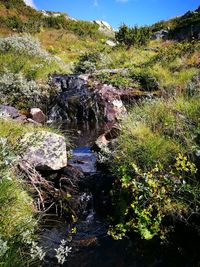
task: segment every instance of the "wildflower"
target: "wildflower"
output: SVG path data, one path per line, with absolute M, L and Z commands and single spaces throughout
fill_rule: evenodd
M 62 240 L 60 246 L 59 245 L 58 249 L 55 249 L 56 253 L 56 257 L 58 261 L 58 263 L 62 264 L 66 261 L 66 257 L 68 257 L 68 255 L 71 251 L 72 248 L 67 246 L 66 247 L 67 242 L 66 240 Z
M 46 254 L 47 253 L 43 251 L 42 247 L 38 246 L 38 243 L 34 241 L 32 241 L 30 252 L 31 258 L 33 259 L 37 259 L 37 258 L 42 261 L 44 258 Z

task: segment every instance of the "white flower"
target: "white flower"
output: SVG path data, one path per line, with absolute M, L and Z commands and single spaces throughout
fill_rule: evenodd
M 58 263 L 62 264 L 66 261 L 66 257 L 68 257 L 68 255 L 71 251 L 72 248 L 67 246 L 65 246 L 67 242 L 67 241 L 63 239 L 62 241 L 61 239 L 61 243 L 59 247 L 57 248 L 59 249 L 55 249 L 56 253 L 56 257 L 58 261 Z
M 34 241 L 32 241 L 30 252 L 31 258 L 33 259 L 37 259 L 37 258 L 42 261 L 44 258 L 46 254 L 46 252 L 44 252 L 42 247 L 41 247 L 37 245 L 39 244 Z

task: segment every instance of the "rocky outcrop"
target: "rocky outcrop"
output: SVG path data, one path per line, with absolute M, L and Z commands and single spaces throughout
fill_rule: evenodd
M 166 39 L 168 35 L 169 31 L 170 30 L 166 30 L 162 29 L 162 30 L 155 32 L 152 34 L 151 39 L 153 40 Z
M 122 115 L 126 113 L 126 109 L 121 100 L 120 93 L 115 87 L 90 80 L 89 75 L 52 75 L 52 83 L 58 87 L 58 93 L 52 97 L 50 105 L 49 114 L 49 121 L 64 121 L 68 122 L 81 121 L 114 121 L 118 119 Z
M 195 39 L 200 40 L 200 7 L 199 7 L 194 11 L 189 11 L 179 18 L 179 22 L 177 23 L 176 27 L 172 29 L 169 33 L 169 38 L 175 39 L 180 41 L 184 40 L 188 40 Z
M 99 30 L 103 32 L 107 32 L 114 33 L 114 29 L 112 27 L 108 22 L 99 20 L 96 20 L 92 22 L 96 24 L 99 26 Z
M 67 165 L 67 158 L 65 138 L 57 134 L 44 131 L 39 132 L 35 132 L 27 133 L 24 137 L 20 142 L 20 148 L 22 156 L 22 160 L 26 161 L 32 165 L 38 170 L 42 171 L 55 170 L 59 170 Z
M 170 37 L 172 37 L 172 38 L 180 41 L 188 39 L 189 40 L 194 38 L 195 39 L 200 40 L 200 21 L 199 21 L 192 23 L 185 26 L 175 28 L 174 30 L 170 32 Z

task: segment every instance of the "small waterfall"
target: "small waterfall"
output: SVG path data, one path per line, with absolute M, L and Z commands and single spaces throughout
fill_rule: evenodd
M 98 96 L 94 90 L 88 88 L 87 82 L 79 76 L 75 74 L 70 75 L 53 75 L 51 78 L 51 85 L 58 87 L 58 93 L 51 98 L 49 112 L 48 116 L 50 121 L 74 122 L 74 121 L 78 122 L 83 121 L 98 121 L 101 116 L 101 112 L 103 114 L 100 100 Z

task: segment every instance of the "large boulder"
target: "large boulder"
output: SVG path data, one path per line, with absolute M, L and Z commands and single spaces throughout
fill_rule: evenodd
M 44 131 L 35 132 L 27 133 L 21 141 L 20 145 L 22 156 L 22 160 L 28 161 L 31 164 L 38 170 L 44 171 L 51 170 L 57 170 L 61 169 L 67 165 L 67 161 L 66 144 L 65 139 L 63 136 L 53 133 Z

